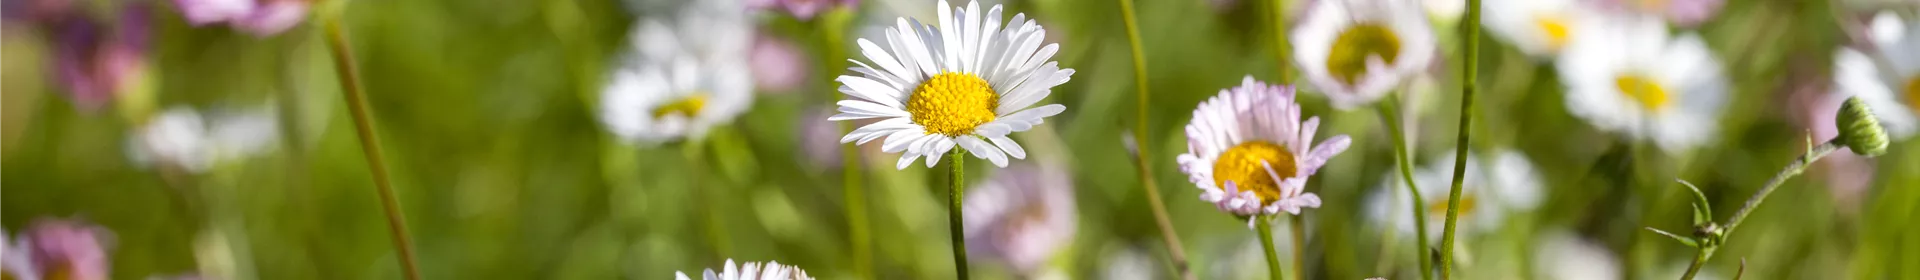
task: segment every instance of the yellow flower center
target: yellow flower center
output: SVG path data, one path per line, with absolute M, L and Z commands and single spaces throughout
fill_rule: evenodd
M 1909 107 L 1912 109 L 1920 110 L 1920 74 L 1917 74 L 1908 79 L 1905 85 L 1904 90 L 1905 97 Z
M 1232 147 L 1222 153 L 1213 165 L 1213 176 L 1217 187 L 1225 189 L 1227 182 L 1232 181 L 1241 191 L 1252 191 L 1260 198 L 1262 206 L 1281 199 L 1280 187 L 1273 177 L 1284 179 L 1294 176 L 1297 172 L 1295 164 L 1295 156 L 1282 146 L 1270 142 L 1257 140 L 1242 143 Z M 1272 166 L 1274 173 L 1271 177 L 1262 163 Z
M 1367 58 L 1377 56 L 1385 62 L 1390 64 L 1394 62 L 1401 47 L 1399 39 L 1395 33 L 1386 26 L 1370 23 L 1356 23 L 1340 33 L 1333 44 L 1326 63 L 1329 73 L 1342 82 L 1351 85 L 1355 84 L 1355 80 L 1367 72 Z
M 1663 108 L 1671 101 L 1669 92 L 1657 82 L 1650 78 L 1640 74 L 1624 74 L 1615 78 L 1615 84 L 1622 94 L 1630 98 L 1649 111 L 1657 111 Z
M 953 136 L 970 134 L 980 125 L 993 121 L 996 117 L 999 96 L 990 86 L 987 81 L 972 74 L 948 72 L 936 75 L 916 88 L 910 97 L 906 106 L 913 122 L 925 127 L 926 133 Z
M 661 118 L 670 115 L 680 115 L 686 117 L 693 117 L 705 106 L 707 99 L 707 95 L 703 93 L 696 93 L 660 106 L 653 109 L 651 113 L 654 118 Z
M 1448 201 L 1444 197 L 1427 203 L 1427 211 L 1428 215 L 1445 216 L 1448 209 Z M 1460 206 L 1459 217 L 1466 217 L 1476 208 L 1477 200 L 1475 196 L 1468 194 L 1463 194 L 1460 201 Z
M 1549 49 L 1558 50 L 1565 46 L 1571 38 L 1571 32 L 1567 19 L 1559 15 L 1544 15 L 1539 17 L 1535 18 L 1534 23 L 1538 29 L 1547 35 L 1547 44 Z

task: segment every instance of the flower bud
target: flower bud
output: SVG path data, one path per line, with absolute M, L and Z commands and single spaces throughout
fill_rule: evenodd
M 1889 141 L 1886 132 L 1870 108 L 1861 100 L 1857 97 L 1849 97 L 1841 107 L 1836 118 L 1836 127 L 1839 131 L 1838 142 L 1850 148 L 1854 153 L 1870 157 L 1877 156 L 1885 153 Z

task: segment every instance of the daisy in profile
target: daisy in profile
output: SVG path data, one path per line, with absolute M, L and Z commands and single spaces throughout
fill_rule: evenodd
M 1504 224 L 1509 213 L 1528 212 L 1537 207 L 1544 193 L 1539 175 L 1523 154 L 1510 150 L 1498 150 L 1483 156 L 1469 155 L 1463 181 L 1459 215 L 1464 231 L 1482 233 L 1495 231 Z M 1443 223 L 1428 223 L 1426 230 L 1416 231 L 1416 223 L 1407 217 L 1413 204 L 1404 180 L 1399 175 L 1388 175 L 1383 180 L 1385 185 L 1368 198 L 1369 215 L 1374 222 L 1388 225 L 1404 237 L 1416 233 L 1437 242 L 1441 237 Z M 1429 221 L 1444 221 L 1447 210 L 1453 167 L 1457 156 L 1451 153 L 1433 159 L 1429 166 L 1414 171 L 1414 179 L 1426 207 L 1423 211 Z
M 1720 63 L 1697 35 L 1670 36 L 1666 24 L 1657 18 L 1637 15 L 1595 15 L 1582 25 L 1582 30 L 1558 59 L 1557 68 L 1567 88 L 1566 105 L 1571 113 L 1600 129 L 1622 134 L 1634 140 L 1649 141 L 1668 152 L 1683 151 L 1709 141 L 1717 129 L 1717 119 L 1727 102 L 1727 80 L 1723 77 Z
M 896 18 L 896 26 L 887 28 L 884 42 L 876 43 L 864 38 L 857 40 L 861 52 L 871 63 L 854 60 L 852 70 L 861 76 L 839 76 L 840 90 L 851 98 L 837 102 L 840 113 L 828 118 L 833 121 L 865 119 L 881 119 L 846 134 L 840 141 L 864 143 L 884 137 L 883 152 L 904 152 L 896 167 L 902 170 L 924 155 L 928 167 L 934 166 L 944 154 L 957 146 L 979 158 L 990 160 L 997 166 L 1005 167 L 1009 157 L 1020 159 L 1026 156 L 1025 149 L 1006 136 L 1012 132 L 1025 131 L 1043 122 L 1043 118 L 1061 113 L 1066 107 L 1058 104 L 1031 107 L 1049 95 L 1051 88 L 1066 82 L 1075 71 L 1061 68 L 1050 59 L 1058 50 L 1058 44 L 1043 44 L 1046 30 L 1023 14 L 1016 14 L 1003 28 L 1001 6 L 996 5 L 983 12 L 977 2 L 971 2 L 962 10 L 956 10 L 943 0 L 938 5 L 939 27 L 904 18 Z
M 1311 86 L 1328 96 L 1338 108 L 1354 108 L 1377 100 L 1427 68 L 1436 50 L 1436 40 L 1419 2 L 1412 0 L 1327 0 L 1312 3 L 1299 24 L 1290 34 L 1294 46 L 1294 59 Z
M 751 105 L 754 83 L 748 63 L 752 30 L 742 6 L 731 0 L 689 2 L 676 13 L 641 19 L 630 38 L 633 50 L 625 55 L 610 75 L 599 99 L 599 119 L 609 132 L 626 142 L 649 145 L 687 138 L 701 138 L 709 128 L 729 122 Z
M 1835 57 L 1834 78 L 1835 88 L 1840 94 L 1830 96 L 1836 100 L 1841 100 L 1849 96 L 1858 96 L 1871 107 L 1893 139 L 1904 139 L 1913 136 L 1920 121 L 1916 119 L 1916 109 L 1920 109 L 1920 21 L 1902 21 L 1894 17 L 1891 21 L 1898 24 L 1875 23 L 1872 28 L 1876 36 L 1871 50 L 1840 49 Z M 1888 16 L 1883 16 L 1878 21 L 1884 22 Z
M 764 263 L 746 262 L 736 266 L 733 260 L 727 259 L 720 273 L 716 273 L 713 269 L 705 269 L 701 279 L 708 280 L 810 280 L 815 278 L 807 276 L 806 272 L 794 266 L 784 265 L 772 261 Z M 676 272 L 675 279 L 680 280 L 691 280 L 692 278 L 681 272 Z
M 1572 41 L 1578 28 L 1579 18 L 1583 13 L 1582 7 L 1573 0 L 1489 0 L 1483 7 L 1486 18 L 1482 25 L 1498 38 L 1511 45 L 1530 56 L 1538 58 L 1549 58 L 1556 55 Z
M 1314 147 L 1312 141 L 1318 129 L 1319 119 L 1314 116 L 1301 123 L 1301 107 L 1294 102 L 1295 92 L 1291 87 L 1267 85 L 1248 76 L 1239 87 L 1224 90 L 1195 109 L 1192 121 L 1185 129 L 1188 140 L 1188 152 L 1177 157 L 1182 170 L 1202 193 L 1201 199 L 1214 204 L 1222 211 L 1239 216 L 1249 217 L 1250 226 L 1255 222 L 1253 217 L 1277 215 L 1282 212 L 1299 214 L 1303 208 L 1318 208 L 1322 202 L 1317 195 L 1304 192 L 1307 180 L 1332 157 L 1344 151 L 1351 142 L 1345 134 L 1331 137 Z

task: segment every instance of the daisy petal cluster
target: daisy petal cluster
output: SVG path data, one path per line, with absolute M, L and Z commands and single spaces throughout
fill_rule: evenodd
M 924 155 L 927 167 L 935 165 L 943 155 L 957 146 L 977 157 L 989 160 L 997 166 L 1006 167 L 1009 157 L 1022 160 L 1026 155 L 1024 148 L 1006 136 L 1010 133 L 1024 131 L 1065 110 L 1065 106 L 1053 104 L 1029 108 L 1049 95 L 1052 88 L 1068 81 L 1075 70 L 1058 68 L 1057 62 L 1049 61 L 1059 49 L 1057 44 L 1042 44 L 1046 30 L 1023 14 L 1017 14 L 1002 27 L 1002 7 L 996 4 L 983 12 L 978 2 L 971 2 L 963 9 L 955 9 L 943 0 L 938 5 L 939 27 L 900 17 L 895 26 L 886 28 L 885 41 L 878 44 L 864 38 L 857 41 L 862 53 L 871 63 L 852 60 L 857 66 L 851 68 L 858 76 L 839 76 L 840 90 L 852 99 L 838 101 L 840 113 L 830 117 L 831 121 L 881 119 L 850 132 L 840 141 L 864 143 L 883 138 L 883 151 L 904 153 L 896 165 L 902 170 Z
M 271 36 L 289 29 L 303 21 L 307 15 L 310 4 L 304 0 L 173 0 L 174 5 L 188 21 L 195 26 L 202 26 L 223 23 L 229 24 L 235 29 L 260 37 Z
M 1317 195 L 1304 192 L 1306 181 L 1332 157 L 1344 151 L 1351 143 L 1346 135 L 1331 136 L 1318 146 L 1311 145 L 1319 126 L 1319 117 L 1311 117 L 1302 123 L 1300 106 L 1294 102 L 1295 92 L 1291 87 L 1266 85 L 1247 76 L 1239 87 L 1221 91 L 1219 95 L 1202 103 L 1195 109 L 1192 121 L 1185 129 L 1188 140 L 1188 152 L 1177 157 L 1182 170 L 1202 193 L 1201 199 L 1214 204 L 1222 211 L 1239 216 L 1274 215 L 1284 212 L 1298 215 L 1302 208 L 1317 208 L 1321 201 Z
M 713 269 L 706 269 L 701 278 L 705 280 L 810 280 L 814 278 L 807 275 L 805 271 L 793 266 L 783 265 L 772 261 L 764 263 L 745 262 L 736 267 L 734 260 L 728 259 L 720 272 L 716 273 Z M 676 271 L 675 280 L 692 280 L 686 274 Z
M 1336 107 L 1353 108 L 1376 101 L 1426 69 L 1436 51 L 1436 38 L 1419 3 L 1407 0 L 1332 0 L 1313 2 L 1305 13 L 1305 18 L 1290 34 L 1294 46 L 1294 59 L 1311 85 L 1331 99 Z
M 1633 139 L 1648 141 L 1669 152 L 1684 151 L 1709 141 L 1717 130 L 1718 118 L 1728 102 L 1728 83 L 1722 72 L 1720 63 L 1699 36 L 1690 33 L 1678 36 L 1669 35 L 1667 25 L 1657 18 L 1642 15 L 1618 14 L 1593 16 L 1572 44 L 1564 50 L 1556 65 L 1567 88 L 1565 100 L 1570 112 L 1600 129 L 1624 134 Z
M 750 107 L 754 83 L 748 62 L 752 30 L 743 7 L 732 1 L 701 1 L 685 5 L 676 13 L 642 20 L 634 29 L 631 39 L 634 48 L 614 70 L 600 96 L 599 119 L 609 132 L 629 143 L 650 145 L 688 138 L 701 138 L 711 127 L 727 123 Z

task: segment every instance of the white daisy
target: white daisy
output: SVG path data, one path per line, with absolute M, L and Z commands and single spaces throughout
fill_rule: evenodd
M 784 265 L 771 261 L 764 264 L 753 262 L 745 262 L 736 267 L 732 259 L 728 259 L 723 267 L 722 272 L 718 273 L 711 269 L 705 269 L 701 279 L 708 280 L 808 280 L 814 279 L 806 274 L 806 272 L 794 266 Z M 675 280 L 692 280 L 686 274 L 676 271 Z
M 1305 18 L 1291 33 L 1295 59 L 1310 84 L 1327 96 L 1340 108 L 1351 108 L 1370 103 L 1384 96 L 1411 77 L 1425 70 L 1436 51 L 1436 39 L 1418 2 L 1411 0 L 1329 0 L 1313 2 L 1304 14 Z
M 1016 168 L 1008 168 L 995 173 L 992 179 L 969 189 L 963 206 L 964 216 L 963 226 L 969 250 L 1001 261 L 1024 275 L 1038 275 L 1039 270 L 1061 247 L 1072 242 L 1076 227 L 1072 180 L 1058 164 L 1043 164 L 1037 165 L 1016 163 Z
M 135 162 L 142 164 L 156 162 L 194 173 L 204 172 L 219 164 L 256 155 L 268 150 L 278 143 L 279 130 L 273 109 L 234 112 L 215 115 L 211 118 L 203 118 L 198 111 L 184 107 L 167 109 L 142 126 L 128 143 L 129 153 Z
M 1188 140 L 1188 152 L 1178 156 L 1182 171 L 1188 174 L 1191 182 L 1204 192 L 1200 198 L 1217 206 L 1221 210 L 1238 216 L 1274 215 L 1283 211 L 1298 215 L 1302 208 L 1317 208 L 1321 201 L 1317 195 L 1303 192 L 1307 180 L 1332 157 L 1345 150 L 1351 141 L 1344 135 L 1332 136 L 1317 147 L 1310 146 L 1320 123 L 1316 116 L 1301 123 L 1301 107 L 1294 102 L 1295 93 L 1291 87 L 1266 85 L 1247 76 L 1239 87 L 1224 91 L 1195 108 L 1192 121 L 1185 129 Z
M 1543 234 L 1535 243 L 1534 264 L 1536 273 L 1546 274 L 1539 279 L 1590 280 L 1614 280 L 1623 279 L 1622 265 L 1619 259 L 1603 245 L 1580 237 L 1570 232 L 1556 231 Z
M 1666 24 L 1655 17 L 1639 15 L 1595 15 L 1588 17 L 1574 43 L 1564 50 L 1557 63 L 1560 75 L 1567 87 L 1566 100 L 1569 111 L 1600 129 L 1620 133 L 1637 140 L 1649 140 L 1666 151 L 1682 151 L 1706 142 L 1714 136 L 1719 116 L 1727 102 L 1727 81 L 1722 75 L 1721 65 L 1698 36 L 1690 34 L 1671 39 Z
M 904 152 L 896 167 L 903 169 L 921 156 L 926 156 L 926 166 L 933 167 L 941 156 L 957 145 L 977 157 L 990 160 L 997 166 L 1005 167 L 1009 157 L 1024 158 L 1026 154 L 1022 147 L 1007 137 L 1008 133 L 1027 130 L 1065 109 L 1063 105 L 1053 104 L 1027 109 L 1050 94 L 1050 89 L 1069 80 L 1074 70 L 1059 68 L 1056 62 L 1048 61 L 1058 50 L 1058 44 L 1041 44 L 1046 30 L 1022 14 L 1016 14 L 1003 30 L 1001 5 L 994 5 L 982 16 L 978 2 L 970 2 L 964 10 L 955 10 L 943 0 L 938 6 L 940 26 L 925 25 L 909 18 L 897 18 L 895 27 L 888 27 L 884 47 L 864 38 L 857 41 L 862 53 L 873 65 L 851 59 L 861 76 L 841 76 L 836 80 L 844 84 L 838 89 L 852 98 L 838 102 L 840 114 L 828 118 L 833 121 L 878 118 L 883 119 L 850 132 L 841 141 L 863 143 L 885 137 L 883 152 Z
M 655 144 L 683 138 L 700 138 L 711 127 L 728 122 L 751 106 L 753 82 L 748 65 L 751 28 L 743 7 L 732 1 L 718 0 L 687 4 L 679 13 L 641 21 L 634 29 L 631 40 L 634 48 L 612 72 L 601 95 L 599 118 L 608 131 L 629 143 Z
M 1492 158 L 1469 155 L 1462 187 L 1461 207 L 1458 218 L 1466 232 L 1491 232 L 1503 225 L 1509 212 L 1527 212 L 1537 207 L 1543 194 L 1540 177 L 1523 154 L 1508 149 L 1491 152 Z M 1428 166 L 1415 170 L 1413 174 L 1423 200 L 1428 221 L 1427 227 L 1421 234 L 1431 240 L 1439 240 L 1444 224 L 1434 221 L 1444 221 L 1447 210 L 1455 155 L 1450 152 L 1433 160 Z M 1369 216 L 1377 223 L 1389 224 L 1403 236 L 1415 233 L 1416 223 L 1406 214 L 1411 211 L 1412 202 L 1403 178 L 1397 172 L 1384 177 L 1383 187 L 1369 196 Z
M 1489 0 L 1482 6 L 1486 19 L 1483 24 L 1492 34 L 1532 57 L 1550 57 L 1557 54 L 1575 38 L 1578 20 L 1586 11 L 1573 0 Z
M 1894 139 L 1903 139 L 1913 136 L 1920 121 L 1916 119 L 1916 109 L 1920 109 L 1920 21 L 1908 21 L 1902 25 L 1875 24 L 1873 33 L 1907 32 L 1903 35 L 1875 36 L 1879 38 L 1891 37 L 1895 39 L 1877 43 L 1874 49 L 1879 49 L 1878 61 L 1867 52 L 1846 48 L 1839 49 L 1835 59 L 1834 76 L 1837 93 L 1829 98 L 1844 99 L 1849 96 L 1860 96 L 1881 120 L 1883 125 Z M 1896 29 L 1890 32 L 1885 29 Z

